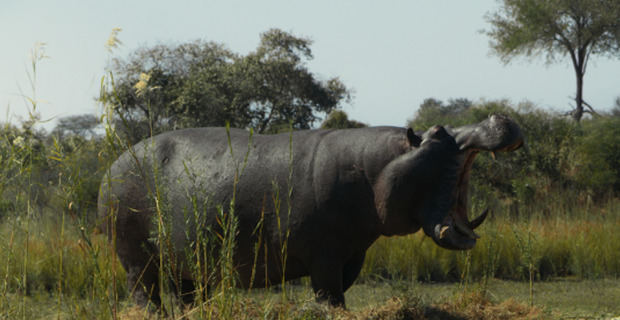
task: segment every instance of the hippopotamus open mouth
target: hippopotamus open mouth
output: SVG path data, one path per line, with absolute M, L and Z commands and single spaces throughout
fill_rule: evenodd
M 480 123 L 456 128 L 446 128 L 447 132 L 454 138 L 460 151 L 459 160 L 460 165 L 457 175 L 458 179 L 452 195 L 452 206 L 449 213 L 442 222 L 433 226 L 433 234 L 430 235 L 438 245 L 450 249 L 464 250 L 472 248 L 479 237 L 474 230 L 484 221 L 488 214 L 488 207 L 476 219 L 468 220 L 468 193 L 470 172 L 476 155 L 481 151 L 490 151 L 495 159 L 495 152 L 502 151 L 512 151 L 521 147 L 524 143 L 522 134 L 517 124 L 509 118 L 501 115 L 493 115 Z

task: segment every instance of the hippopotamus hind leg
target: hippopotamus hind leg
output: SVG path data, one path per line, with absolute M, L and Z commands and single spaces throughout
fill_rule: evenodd
M 133 258 L 125 257 L 119 257 L 127 274 L 127 282 L 129 291 L 139 305 L 145 306 L 150 302 L 157 308 L 161 308 L 160 292 L 158 278 L 158 271 L 154 259 L 147 259 L 144 261 L 138 256 L 146 256 L 146 254 L 136 254 Z

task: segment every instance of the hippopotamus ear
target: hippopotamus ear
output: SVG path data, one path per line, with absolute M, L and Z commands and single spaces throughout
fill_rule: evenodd
M 412 128 L 408 128 L 407 131 L 407 138 L 410 145 L 410 146 L 415 147 L 419 147 L 422 141 L 422 139 L 418 136 L 415 133 Z

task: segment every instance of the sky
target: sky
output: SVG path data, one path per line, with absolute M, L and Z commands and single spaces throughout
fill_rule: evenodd
M 17 122 L 28 115 L 28 104 L 23 96 L 36 97 L 44 128 L 51 129 L 58 118 L 85 113 L 101 114 L 101 108 L 95 101 L 106 66 L 112 57 L 125 57 L 139 47 L 160 44 L 179 44 L 197 39 L 222 43 L 235 52 L 246 54 L 257 47 L 261 33 L 271 28 L 278 28 L 313 40 L 312 51 L 315 58 L 308 62 L 308 68 L 320 79 L 339 77 L 346 86 L 354 90 L 353 102 L 342 106 L 350 118 L 370 124 L 404 126 L 425 99 L 431 97 L 438 99 L 465 98 L 475 101 L 507 99 L 515 104 L 527 100 L 543 108 L 560 112 L 570 110 L 575 89 L 574 71 L 567 57 L 552 65 L 546 65 L 544 58 L 533 59 L 519 58 L 507 65 L 491 54 L 488 37 L 482 31 L 490 29 L 484 15 L 497 9 L 499 5 L 495 0 L 460 1 L 454 0 L 411 0 L 407 1 L 325 0 L 306 1 L 286 0 L 241 1 L 237 0 L 167 1 L 155 0 L 107 1 L 75 0 L 1 0 L 0 5 L 0 38 L 3 44 L 0 53 L 0 122 L 8 121 Z M 620 93 L 620 59 L 613 60 L 594 56 L 585 75 L 584 96 L 586 101 L 600 111 L 610 110 Z M 30 52 L 37 42 L 44 42 L 47 58 L 38 63 L 34 95 L 27 75 L 30 71 Z M 113 29 L 117 27 L 123 28 L 118 36 L 123 45 L 111 54 L 103 47 Z

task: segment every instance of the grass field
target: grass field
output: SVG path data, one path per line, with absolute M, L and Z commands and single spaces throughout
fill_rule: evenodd
M 465 285 L 441 283 L 435 284 L 399 281 L 389 281 L 354 285 L 346 294 L 348 310 L 329 309 L 325 306 L 314 303 L 311 288 L 306 285 L 289 286 L 287 303 L 281 303 L 281 292 L 274 289 L 238 292 L 236 319 L 268 318 L 319 319 L 331 318 L 348 319 L 418 319 L 457 319 L 600 319 L 620 317 L 620 280 L 586 280 L 558 279 L 551 281 L 535 282 L 534 305 L 529 305 L 529 284 L 522 282 L 495 280 L 488 281 L 484 290 L 479 282 Z M 89 302 L 85 300 L 65 301 L 59 311 L 55 295 L 39 291 L 26 298 L 26 319 L 90 319 L 98 317 L 86 309 Z M 144 310 L 125 300 L 119 306 L 118 317 L 122 319 L 156 319 L 157 315 Z M 199 319 L 196 309 L 185 309 L 190 319 Z M 10 294 L 9 299 L 20 304 L 21 297 Z
M 439 248 L 421 234 L 381 239 L 369 250 L 366 263 L 358 281 L 346 294 L 348 311 L 330 310 L 314 303 L 308 279 L 303 279 L 300 285 L 288 285 L 284 293 L 276 289 L 261 289 L 250 291 L 231 289 L 223 296 L 215 295 L 200 313 L 197 308 L 181 310 L 177 305 L 169 318 L 176 318 L 188 313 L 190 319 L 213 318 L 239 319 L 268 318 L 320 319 L 325 318 L 360 319 L 407 319 L 414 316 L 431 319 L 495 319 L 530 318 L 551 319 L 574 318 L 608 318 L 620 316 L 620 280 L 617 276 L 617 262 L 620 228 L 614 203 L 607 207 L 591 210 L 590 215 L 542 221 L 536 219 L 512 221 L 502 218 L 489 221 L 481 231 L 483 238 L 474 250 L 467 252 L 453 252 Z M 22 218 L 6 219 L 0 227 L 0 318 L 43 319 L 53 318 L 70 319 L 118 318 L 131 319 L 156 318 L 155 314 L 135 306 L 127 296 L 123 269 L 116 262 L 104 235 L 81 232 L 69 217 L 63 227 L 59 219 L 32 220 L 29 224 Z M 226 314 L 221 314 L 220 308 L 229 308 Z M 599 216 L 605 211 L 604 220 Z
M 408 294 L 421 299 L 423 306 L 462 312 L 466 316 L 472 316 L 472 309 L 480 307 L 495 308 L 497 314 L 512 312 L 514 316 L 518 316 L 518 311 L 541 318 L 559 319 L 572 317 L 577 318 L 591 318 L 620 317 L 620 281 L 616 279 L 612 280 L 585 280 L 577 281 L 569 279 L 558 279 L 551 281 L 534 282 L 534 311 L 530 310 L 529 284 L 525 282 L 499 280 L 495 279 L 489 281 L 484 289 L 481 283 L 473 283 L 466 285 L 457 284 L 393 283 L 383 283 L 359 285 L 352 287 L 347 296 L 352 311 L 361 311 L 371 306 L 379 309 L 389 297 L 396 297 L 403 300 Z M 453 307 L 459 300 L 464 301 L 465 305 Z M 471 298 L 468 302 L 466 297 Z

